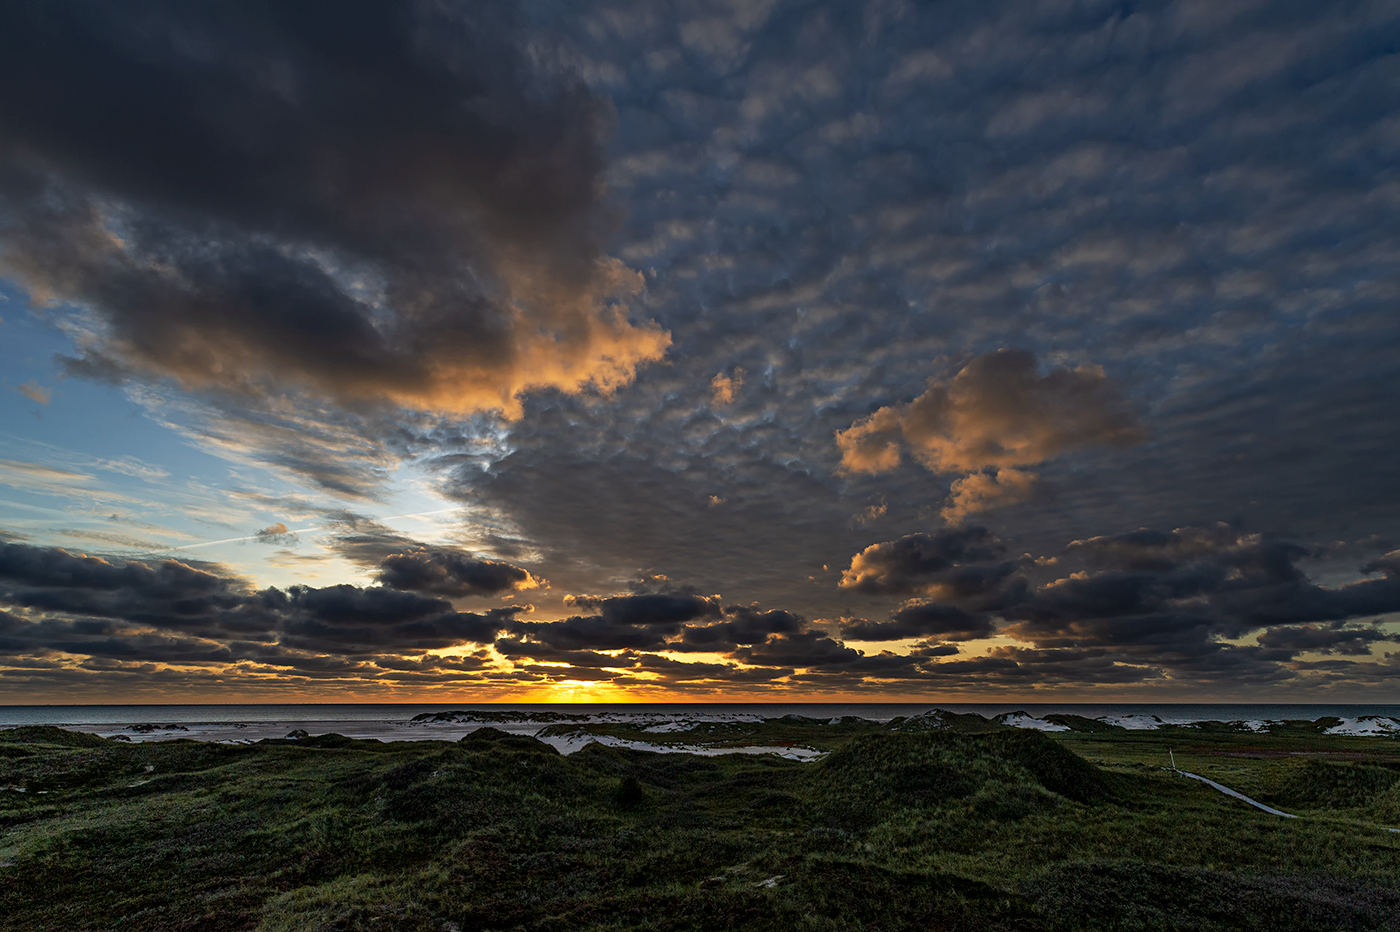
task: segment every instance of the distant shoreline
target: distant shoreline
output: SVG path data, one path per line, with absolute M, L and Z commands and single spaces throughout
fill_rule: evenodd
M 917 719 L 938 723 L 959 719 L 980 729 L 985 725 L 1045 731 L 1145 731 L 1191 729 L 1208 722 L 1210 730 L 1260 734 L 1301 729 L 1317 736 L 1400 738 L 1400 705 L 1226 705 L 1192 704 L 1158 705 L 1008 704 L 1001 706 L 962 704 L 590 704 L 461 704 L 434 706 L 400 705 L 245 705 L 0 707 L 0 728 L 45 725 L 135 742 L 189 739 L 238 744 L 290 736 L 331 734 L 382 741 L 456 740 L 487 724 L 514 734 L 535 736 L 554 727 L 635 731 L 652 734 L 679 733 L 723 723 L 799 722 L 811 726 L 851 722 L 885 725 L 895 720 Z M 621 735 L 631 741 L 641 735 Z

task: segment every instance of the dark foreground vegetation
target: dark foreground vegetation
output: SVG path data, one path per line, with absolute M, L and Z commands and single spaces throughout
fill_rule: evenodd
M 797 763 L 768 756 L 659 754 L 591 746 L 566 758 L 537 740 L 483 728 L 459 743 L 354 741 L 334 735 L 234 746 L 180 740 L 132 745 L 49 727 L 0 731 L 0 927 L 7 929 L 234 930 L 868 930 L 1348 930 L 1400 929 L 1400 836 L 1378 826 L 1400 825 L 1400 741 L 1310 735 L 1254 736 L 1206 729 L 1170 734 L 1088 730 L 1056 734 L 978 727 L 903 732 L 828 724 L 807 743 L 833 749 L 820 763 Z M 1164 769 L 1171 746 L 1179 764 L 1302 817 L 1274 817 Z M 787 723 L 768 740 L 802 733 L 802 723 Z

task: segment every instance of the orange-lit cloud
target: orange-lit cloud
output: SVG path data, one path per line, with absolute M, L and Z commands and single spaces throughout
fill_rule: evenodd
M 34 381 L 30 380 L 17 386 L 16 390 L 29 399 L 41 405 L 47 406 L 51 401 L 51 391 Z
M 1041 483 L 1039 477 L 1028 471 L 1008 467 L 992 472 L 976 472 L 953 481 L 947 502 L 940 512 L 943 518 L 951 524 L 959 523 L 969 515 L 1005 504 L 1029 500 Z
M 952 522 L 995 505 L 1025 500 L 1036 487 L 1036 477 L 1025 470 L 1070 450 L 1091 445 L 1124 445 L 1140 441 L 1144 435 L 1126 402 L 1098 366 L 1082 366 L 1039 374 L 1033 352 L 1001 349 L 975 358 L 949 379 L 932 379 L 926 392 L 906 404 L 884 407 L 836 434 L 843 473 L 885 473 L 898 467 L 905 452 L 931 472 L 966 475 L 954 483 L 943 515 Z
M 731 374 L 720 373 L 715 375 L 711 382 L 712 396 L 712 405 L 717 407 L 730 405 L 734 401 L 736 394 L 742 387 L 746 373 L 742 368 L 735 368 Z
M 284 546 L 296 543 L 298 538 L 296 533 L 292 531 L 282 522 L 277 522 L 254 533 L 254 539 L 259 543 Z

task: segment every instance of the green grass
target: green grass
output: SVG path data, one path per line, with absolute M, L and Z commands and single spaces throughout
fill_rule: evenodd
M 482 729 L 458 743 L 355 741 L 332 736 L 234 747 L 183 740 L 127 744 L 51 729 L 0 731 L 0 787 L 0 810 L 0 928 L 163 930 L 875 930 L 1400 929 L 1400 836 L 1379 829 L 1400 814 L 1400 744 L 1391 739 L 1326 737 L 1309 730 L 1259 736 L 1222 729 L 1042 733 L 989 728 L 951 718 L 938 729 L 781 721 L 715 730 L 706 741 L 789 742 L 832 751 L 820 763 L 802 764 L 769 756 L 657 754 L 592 746 L 565 758 L 537 740 Z M 1301 816 L 1293 821 L 1271 816 L 1167 770 L 1168 747 L 1179 765 Z

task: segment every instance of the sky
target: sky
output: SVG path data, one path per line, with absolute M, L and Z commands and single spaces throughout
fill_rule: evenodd
M 0 516 L 0 703 L 208 702 L 1219 701 L 1400 703 L 1400 3 L 1255 0 L 944 2 L 370 2 L 14 0 L 0 8 Z

